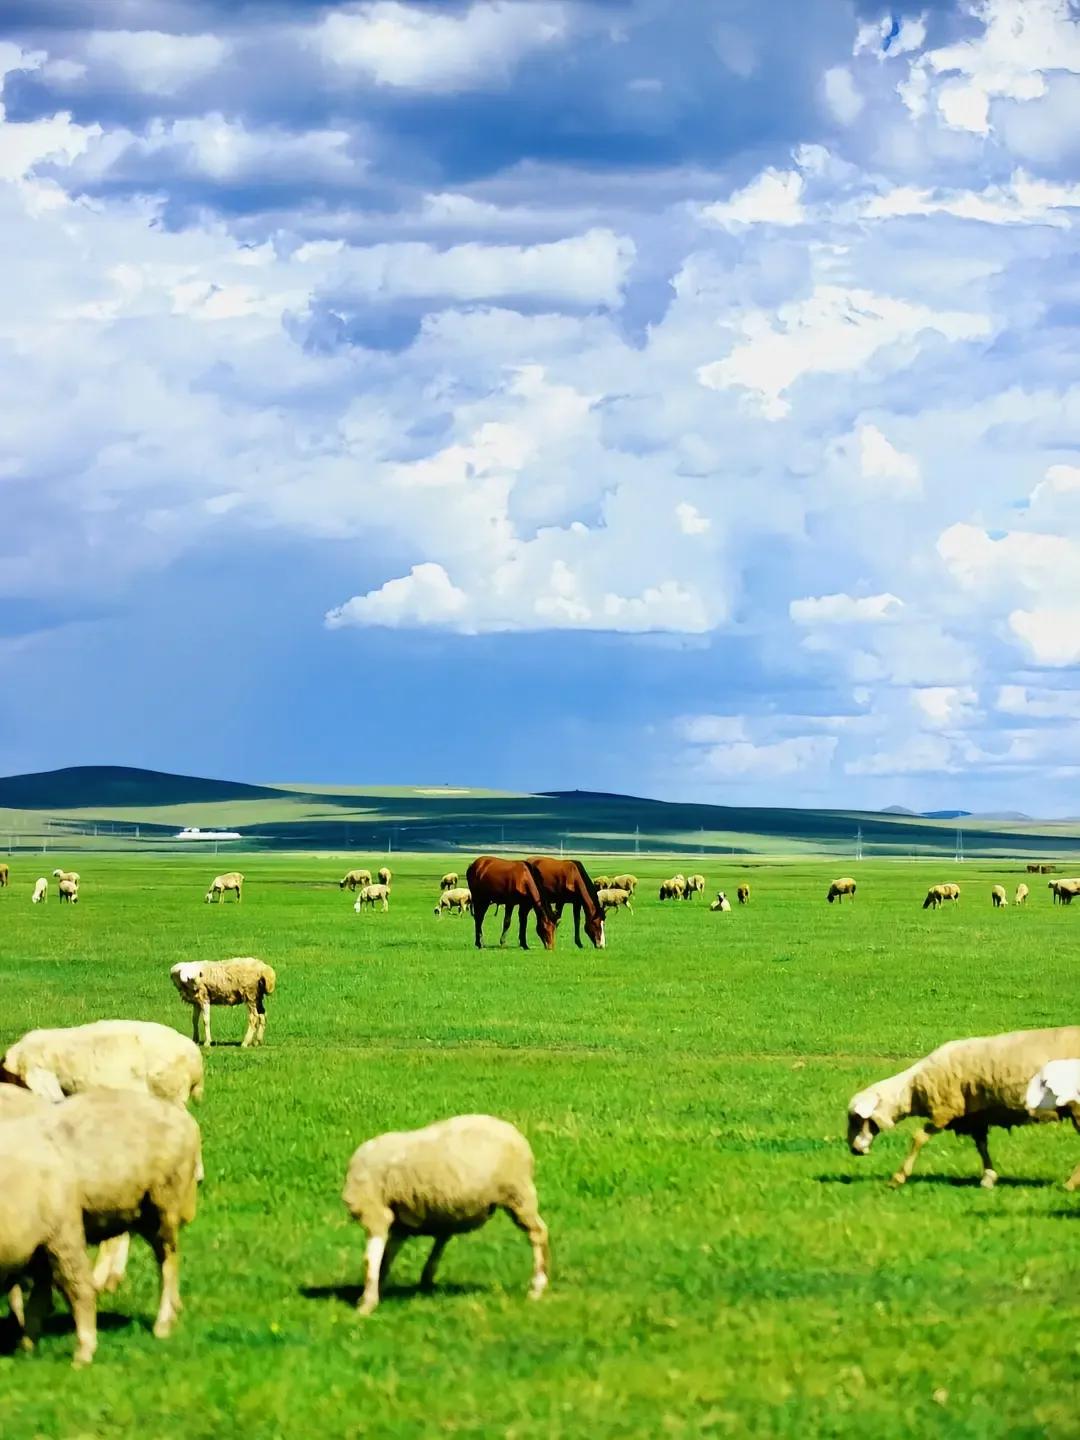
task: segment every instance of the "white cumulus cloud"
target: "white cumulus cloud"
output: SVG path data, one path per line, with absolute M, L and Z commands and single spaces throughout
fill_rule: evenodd
M 706 205 L 700 208 L 701 219 L 728 228 L 764 224 L 787 226 L 800 224 L 806 218 L 801 201 L 804 184 L 803 176 L 797 171 L 781 171 L 769 166 L 743 188 L 734 192 L 727 200 Z
M 876 623 L 894 618 L 903 607 L 903 602 L 895 595 L 888 593 L 858 598 L 842 593 L 792 600 L 789 605 L 790 618 L 798 625 L 838 625 Z

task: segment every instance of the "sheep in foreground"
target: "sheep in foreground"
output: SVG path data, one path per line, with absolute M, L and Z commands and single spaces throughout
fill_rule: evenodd
M 441 877 L 440 884 L 440 890 L 445 891 L 452 890 L 458 888 L 459 880 L 459 876 L 458 872 L 448 872 Z
M 377 874 L 377 880 L 380 885 L 389 887 L 392 880 L 392 873 L 390 869 L 384 866 L 380 868 Z
M 74 1174 L 87 1242 L 102 1244 L 93 1278 L 97 1289 L 115 1289 L 124 1276 L 131 1232 L 141 1235 L 153 1251 L 160 1268 L 160 1301 L 152 1333 L 160 1339 L 169 1336 L 180 1309 L 178 1240 L 180 1228 L 195 1217 L 197 1183 L 203 1178 L 200 1127 L 188 1112 L 152 1095 L 101 1089 L 79 1094 L 51 1108 L 38 1123 L 67 1159 Z
M 597 886 L 597 897 L 605 914 L 611 909 L 626 908 L 629 913 L 633 913 L 631 892 L 625 889 L 608 886 L 602 888 Z
M 710 911 L 717 912 L 731 912 L 731 905 L 723 891 L 718 891 L 716 898 L 710 906 Z
M 10 870 L 8 864 L 4 863 L 0 865 L 0 888 L 7 888 L 10 882 Z
M 354 903 L 354 911 L 359 914 L 366 904 L 374 909 L 377 903 L 381 903 L 382 911 L 388 911 L 389 888 L 385 883 L 367 885 L 361 888 Z
M 434 913 L 438 917 L 447 912 L 452 912 L 461 915 L 471 913 L 472 905 L 471 892 L 466 888 L 452 888 L 441 892 L 438 903 L 435 908 Z
M 60 880 L 58 887 L 59 898 L 61 903 L 77 903 L 79 898 L 79 888 L 77 883 L 67 880 Z
M 223 904 L 225 895 L 229 892 L 235 893 L 239 904 L 242 900 L 242 889 L 244 877 L 241 872 L 228 872 L 214 878 L 204 898 L 207 903 L 219 902 Z
M 639 882 L 636 876 L 629 874 L 623 874 L 611 877 L 609 888 L 626 889 L 633 895 Z
M 152 1094 L 182 1108 L 190 1098 L 203 1098 L 203 1059 L 198 1047 L 171 1027 L 145 1021 L 105 1020 L 75 1027 L 32 1030 L 10 1046 L 0 1061 L 0 1081 L 18 1084 L 47 1100 L 59 1101 L 68 1095 L 95 1088 L 139 1091 Z
M 1071 1119 L 1075 1129 L 1080 1133 L 1080 1058 L 1050 1060 L 1031 1080 L 1026 1097 L 1027 1108 L 1041 1118 L 1040 1112 L 1054 1110 L 1061 1119 Z M 1070 1191 L 1080 1188 L 1080 1167 L 1078 1165 L 1064 1186 Z
M 71 1309 L 76 1327 L 75 1367 L 91 1364 L 96 1348 L 96 1295 L 88 1257 L 78 1186 L 68 1157 L 41 1127 L 39 1117 L 32 1115 L 0 1125 L 0 1173 L 5 1178 L 0 1188 L 0 1287 L 11 1290 L 11 1304 L 22 1327 L 21 1348 L 32 1351 L 50 1311 L 52 1286 L 55 1280 Z M 20 1282 L 30 1280 L 30 1292 L 23 1309 Z
M 750 886 L 746 883 L 742 883 L 737 888 L 737 898 L 740 905 L 748 904 L 750 899 Z
M 992 903 L 994 908 L 1008 907 L 1007 895 L 1004 886 L 996 884 L 992 886 Z
M 677 876 L 661 882 L 659 889 L 659 897 L 661 901 L 668 899 L 681 899 L 685 890 L 685 880 Z
M 61 882 L 66 881 L 73 883 L 77 887 L 80 881 L 80 876 L 78 872 L 70 871 L 65 871 L 61 869 L 56 869 L 52 872 L 53 878 Z
M 48 895 L 48 880 L 44 877 L 39 877 L 35 883 L 32 895 L 32 903 L 36 904 L 41 903 L 47 903 Z
M 959 886 L 949 883 L 931 886 L 928 891 L 922 907 L 936 909 L 943 903 L 952 902 L 958 902 L 960 895 Z
M 831 904 L 834 900 L 841 903 L 846 895 L 853 900 L 856 894 L 856 881 L 850 877 L 842 877 L 833 881 L 829 888 L 827 895 L 827 901 Z
M 1071 904 L 1073 898 L 1080 893 L 1080 879 L 1069 878 L 1060 880 L 1048 882 L 1049 888 L 1053 891 L 1054 903 Z
M 346 889 L 353 891 L 372 882 L 372 873 L 366 869 L 353 869 L 348 871 L 339 884 L 339 889 Z
M 1015 904 L 1019 906 L 1025 904 L 1029 894 L 1029 887 L 1026 883 L 1020 882 L 1017 887 L 1015 897 Z
M 990 1127 L 1010 1128 L 1033 1120 L 1026 1102 L 1031 1078 L 1051 1060 L 1072 1058 L 1080 1053 L 1080 1025 L 957 1040 L 942 1045 L 907 1069 L 858 1092 L 848 1106 L 848 1146 L 854 1155 L 867 1155 L 877 1134 L 910 1116 L 919 1116 L 927 1123 L 914 1135 L 908 1155 L 892 1178 L 893 1185 L 903 1185 L 912 1172 L 921 1149 L 936 1134 L 945 1129 L 972 1136 L 983 1165 L 982 1186 L 990 1189 L 998 1179 L 987 1147 Z
M 700 893 L 704 894 L 706 886 L 705 876 L 699 874 L 694 874 L 689 876 L 686 882 L 686 887 L 683 898 L 690 900 L 694 894 Z
M 431 1288 L 440 1259 L 451 1236 L 480 1228 L 500 1208 L 529 1238 L 533 1254 L 533 1277 L 528 1295 L 538 1300 L 549 1283 L 548 1230 L 539 1213 L 532 1151 L 524 1136 L 510 1123 L 487 1115 L 461 1115 L 412 1131 L 383 1134 L 360 1145 L 350 1160 L 342 1198 L 351 1215 L 367 1230 L 365 1283 L 358 1313 L 369 1316 L 378 1304 L 380 1281 L 386 1282 L 394 1258 L 404 1241 L 415 1236 L 432 1236 L 434 1244 L 422 1272 L 421 1287 Z
M 230 1006 L 245 1004 L 249 1022 L 240 1048 L 263 1044 L 266 1025 L 265 997 L 275 991 L 276 977 L 274 969 L 255 957 L 239 957 L 224 961 L 179 963 L 170 968 L 170 977 L 179 994 L 193 1009 L 193 1042 L 199 1044 L 199 1023 L 201 1017 L 205 1048 L 212 1046 L 210 1012 L 213 1005 Z

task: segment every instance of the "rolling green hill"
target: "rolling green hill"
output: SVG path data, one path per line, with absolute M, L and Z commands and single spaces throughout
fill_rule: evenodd
M 291 849 L 341 852 L 525 850 L 566 848 L 581 853 L 738 853 L 765 856 L 831 854 L 853 857 L 857 833 L 861 831 L 864 853 L 885 856 L 952 855 L 958 823 L 962 825 L 966 853 L 1052 859 L 1080 853 L 1080 827 L 1072 822 L 1024 820 L 932 820 L 908 814 L 674 803 L 632 796 L 578 791 L 524 794 L 458 787 L 253 785 L 121 767 L 75 767 L 0 780 L 0 850 L 193 848 L 174 839 L 183 826 L 240 831 L 242 850 Z

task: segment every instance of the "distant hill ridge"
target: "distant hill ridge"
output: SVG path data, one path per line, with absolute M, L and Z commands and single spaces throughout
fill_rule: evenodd
M 284 792 L 262 786 L 120 766 L 74 766 L 50 771 L 0 778 L 0 808 L 31 810 L 138 807 L 262 799 L 281 799 Z

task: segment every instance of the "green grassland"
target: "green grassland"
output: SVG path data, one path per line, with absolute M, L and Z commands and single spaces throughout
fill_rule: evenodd
M 855 903 L 824 904 L 835 862 L 702 864 L 712 889 L 750 879 L 752 904 L 720 917 L 700 902 L 659 904 L 654 884 L 674 863 L 643 860 L 637 910 L 610 918 L 607 950 L 575 950 L 567 918 L 556 950 L 472 949 L 471 920 L 433 917 L 438 875 L 461 857 L 397 856 L 391 912 L 357 915 L 336 884 L 345 862 L 287 855 L 229 856 L 248 877 L 243 905 L 201 903 L 214 858 L 57 854 L 46 868 L 75 861 L 83 877 L 79 907 L 28 903 L 42 856 L 14 857 L 12 887 L 0 893 L 0 1041 L 29 1028 L 121 1015 L 190 1026 L 166 973 L 176 960 L 258 954 L 279 970 L 264 1050 L 240 1051 L 241 1012 L 218 1012 L 201 1107 L 207 1179 L 183 1248 L 184 1315 L 171 1341 L 150 1336 L 156 1288 L 150 1252 L 137 1243 L 124 1288 L 102 1301 L 99 1355 L 88 1372 L 71 1371 L 72 1336 L 64 1314 L 32 1358 L 0 1348 L 0 1435 L 201 1440 L 205 1437 L 662 1436 L 1077 1436 L 1080 1200 L 1060 1187 L 1080 1155 L 1080 1138 L 1061 1125 L 991 1136 L 1000 1185 L 984 1193 L 971 1142 L 939 1137 L 904 1191 L 886 1188 L 910 1127 L 880 1138 L 868 1159 L 851 1158 L 841 1140 L 849 1095 L 951 1037 L 1078 1020 L 1080 907 L 1055 907 L 1038 876 L 1027 909 L 991 910 L 990 882 L 1015 886 L 1022 864 L 862 863 Z M 504 1217 L 449 1246 L 434 1294 L 414 1293 L 424 1250 L 406 1246 L 379 1311 L 365 1322 L 353 1313 L 364 1240 L 338 1198 L 351 1150 L 371 1134 L 478 1109 L 514 1120 L 532 1141 L 554 1258 L 552 1290 L 528 1304 L 529 1247 Z M 962 903 L 936 913 L 919 908 L 928 882 L 960 880 Z

